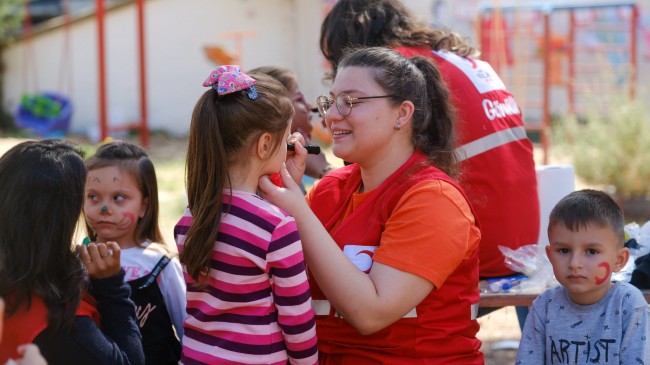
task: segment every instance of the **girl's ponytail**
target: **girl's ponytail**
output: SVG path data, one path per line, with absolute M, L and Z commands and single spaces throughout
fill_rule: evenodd
M 204 93 L 197 103 L 193 113 L 189 136 L 186 169 L 186 185 L 189 209 L 193 216 L 192 224 L 187 232 L 183 250 L 180 256 L 180 260 L 186 267 L 188 273 L 197 283 L 199 287 L 203 287 L 206 278 L 206 274 L 209 270 L 213 247 L 217 237 L 217 231 L 221 218 L 223 189 L 226 185 L 227 173 L 227 168 L 215 168 L 215 166 L 227 167 L 228 163 L 219 125 L 218 110 L 218 96 L 216 90 L 210 89 Z

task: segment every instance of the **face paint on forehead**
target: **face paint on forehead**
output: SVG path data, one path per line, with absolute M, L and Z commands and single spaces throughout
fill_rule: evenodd
M 605 262 L 601 262 L 598 266 L 599 267 L 603 267 L 605 270 L 605 275 L 601 277 L 596 277 L 595 280 L 596 285 L 600 285 L 602 284 L 609 279 L 611 273 L 611 269 L 609 263 Z

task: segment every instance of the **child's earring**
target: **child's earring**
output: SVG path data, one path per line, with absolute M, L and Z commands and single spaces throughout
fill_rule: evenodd
M 394 127 L 395 130 L 399 130 L 401 129 L 401 125 L 399 121 L 397 121 L 396 125 Z

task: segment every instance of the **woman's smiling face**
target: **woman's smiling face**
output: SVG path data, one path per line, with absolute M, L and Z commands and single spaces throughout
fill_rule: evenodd
M 349 162 L 361 162 L 373 155 L 381 155 L 380 151 L 389 146 L 388 140 L 394 136 L 394 128 L 398 113 L 398 107 L 393 105 L 390 98 L 372 98 L 374 99 L 353 100 L 351 113 L 346 116 L 342 115 L 334 104 L 328 110 L 325 120 L 333 139 L 332 151 L 338 157 Z M 390 94 L 374 81 L 375 77 L 375 70 L 370 68 L 356 67 L 345 67 L 339 69 L 329 96 L 330 99 L 336 99 L 341 93 L 346 94 L 353 98 L 389 95 Z

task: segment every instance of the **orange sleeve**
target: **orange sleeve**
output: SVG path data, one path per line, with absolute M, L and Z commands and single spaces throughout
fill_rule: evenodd
M 465 258 L 478 248 L 480 233 L 468 203 L 464 197 L 454 186 L 439 180 L 421 182 L 409 189 L 400 200 L 388 220 L 381 238 L 380 245 L 373 257 L 374 261 L 387 265 L 396 269 L 423 277 L 433 283 L 437 289 L 441 287 L 447 278 Z

